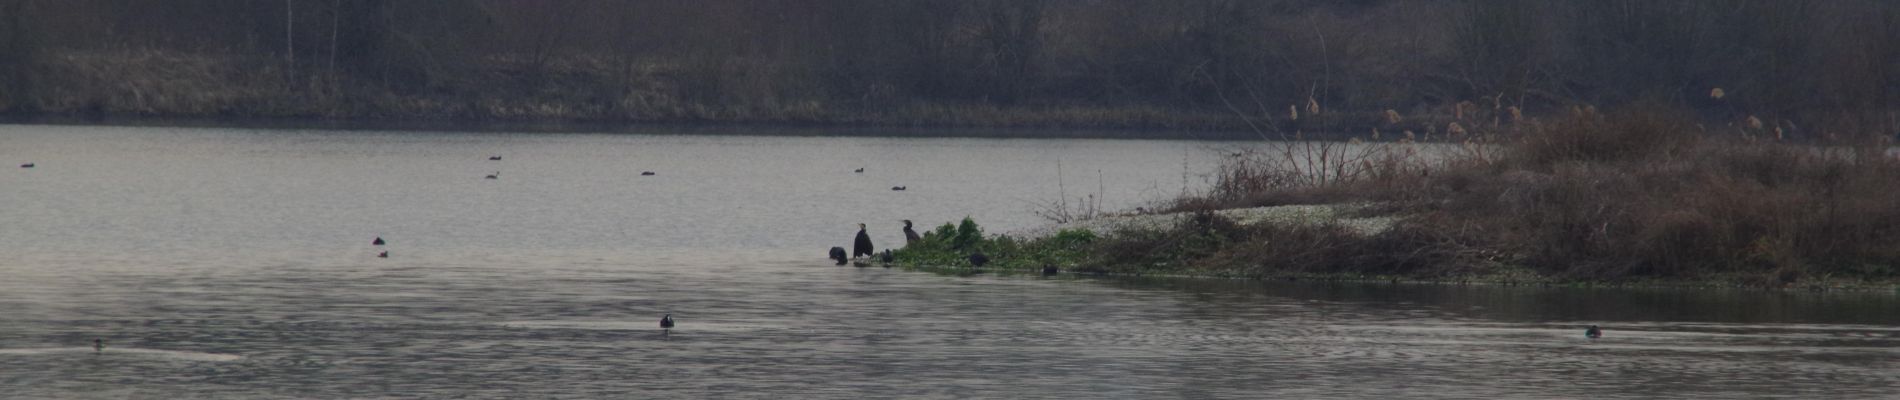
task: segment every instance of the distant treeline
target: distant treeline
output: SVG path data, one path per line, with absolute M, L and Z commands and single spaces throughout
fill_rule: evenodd
M 707 121 L 931 125 L 1114 127 L 1209 129 L 1245 128 L 1244 114 L 1272 129 L 1339 130 L 1390 123 L 1386 109 L 1420 125 L 1471 105 L 1541 115 L 1575 106 L 1664 101 L 1702 112 L 1705 119 L 1741 122 L 1752 116 L 1789 129 L 1853 122 L 1887 124 L 1900 96 L 1900 3 L 1875 0 L 1578 0 L 1574 1 L 1228 0 L 210 0 L 0 0 L 0 113 L 109 116 L 602 121 Z

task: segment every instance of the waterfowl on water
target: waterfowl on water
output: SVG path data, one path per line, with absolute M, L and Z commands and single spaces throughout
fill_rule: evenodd
M 864 172 L 864 168 L 860 167 L 855 170 L 854 173 L 862 173 Z
M 106 342 L 101 338 L 95 338 L 93 343 L 93 347 L 96 353 L 101 352 L 106 345 Z
M 968 256 L 968 260 L 973 266 L 977 267 L 981 267 L 988 262 L 989 262 L 989 258 L 984 254 L 979 251 Z
M 831 247 L 828 257 L 836 261 L 836 265 L 842 265 L 846 264 L 849 257 L 843 247 Z
M 893 191 L 902 191 L 907 190 L 907 186 L 895 186 L 890 189 Z
M 502 159 L 502 156 L 497 155 L 487 158 L 492 161 L 497 161 Z
M 379 253 L 377 257 L 380 258 L 388 258 L 388 253 L 387 251 L 383 251 Z
M 372 241 L 372 245 L 379 246 L 385 245 L 386 242 L 379 236 Z
M 1585 334 L 1587 338 L 1595 339 L 1602 337 L 1602 333 L 1597 325 L 1590 325 L 1587 329 Z
M 665 314 L 660 322 L 660 326 L 664 329 L 669 329 L 674 328 L 675 324 L 674 320 L 670 317 L 670 313 Z
M 498 179 L 499 173 L 498 171 L 496 172 L 485 176 L 485 179 Z
M 913 225 L 911 220 L 903 220 L 904 226 L 902 230 L 905 236 L 907 245 L 913 242 L 920 240 L 921 238 L 915 230 L 914 232 L 912 225 Z
M 855 238 L 852 253 L 852 258 L 857 258 L 861 256 L 868 257 L 874 255 L 875 251 L 871 240 L 865 230 L 866 225 L 862 223 L 857 224 L 860 228 Z
M 640 174 L 643 176 L 652 176 L 656 175 L 656 173 L 651 171 L 644 171 Z
M 22 168 L 32 168 L 36 167 L 34 163 L 26 163 L 19 166 Z
M 1042 275 L 1056 275 L 1060 272 L 1058 268 L 1052 264 L 1045 264 L 1042 269 Z

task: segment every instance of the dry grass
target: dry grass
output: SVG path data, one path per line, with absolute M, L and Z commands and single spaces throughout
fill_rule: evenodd
M 1356 170 L 1329 180 L 1314 179 L 1311 171 L 1243 158 L 1223 164 L 1214 191 L 1178 201 L 1181 209 L 1372 200 L 1388 205 L 1384 211 L 1407 217 L 1393 230 L 1367 237 L 1327 235 L 1301 227 L 1241 227 L 1220 235 L 1211 249 L 1167 253 L 1191 257 L 1183 266 L 1224 270 L 1240 268 L 1254 275 L 1307 272 L 1407 274 L 1425 276 L 1493 271 L 1499 266 L 1526 266 L 1550 278 L 1595 280 L 1664 279 L 1727 279 L 1754 286 L 1825 285 L 1842 281 L 1892 280 L 1900 261 L 1900 184 L 1900 163 L 1881 140 L 1794 143 L 1701 130 L 1682 112 L 1652 107 L 1636 107 L 1609 115 L 1581 108 L 1570 117 L 1506 132 L 1471 133 L 1481 141 L 1454 147 L 1449 157 L 1433 160 L 1399 156 L 1390 150 L 1362 150 L 1329 165 L 1359 165 Z M 1120 244 L 1137 250 L 1163 243 L 1182 243 L 1186 230 Z

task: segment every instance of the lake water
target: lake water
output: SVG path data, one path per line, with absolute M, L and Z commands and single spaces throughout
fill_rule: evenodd
M 19 398 L 599 398 L 603 397 L 984 398 L 1879 398 L 1900 396 L 1900 299 L 1889 293 L 1808 293 L 1524 288 L 989 276 L 955 277 L 880 268 L 833 267 L 824 249 L 847 244 L 861 221 L 879 244 L 901 242 L 898 219 L 931 225 L 971 215 L 995 233 L 1037 226 L 1032 204 L 1056 199 L 1058 159 L 1070 197 L 1101 192 L 1112 207 L 1130 207 L 1196 187 L 1218 144 L 1166 141 L 325 131 L 0 125 L 0 286 L 0 397 Z M 663 334 L 656 319 L 669 311 L 681 325 Z M 1604 339 L 1582 338 L 1585 323 L 1605 326 Z M 378 235 L 388 240 L 386 260 L 369 241 Z M 90 348 L 94 337 L 110 341 L 102 353 Z

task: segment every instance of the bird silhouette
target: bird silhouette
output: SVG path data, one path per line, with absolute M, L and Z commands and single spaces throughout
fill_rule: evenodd
M 857 258 L 861 256 L 869 257 L 873 255 L 875 251 L 871 240 L 865 230 L 865 224 L 859 223 L 860 229 L 855 238 L 852 253 L 852 258 Z
M 498 155 L 494 155 L 496 156 L 490 156 L 488 159 L 492 161 L 497 161 L 502 159 L 502 156 Z
M 895 186 L 890 189 L 893 191 L 903 191 L 907 190 L 907 186 Z
M 34 163 L 26 163 L 19 166 L 22 168 L 32 168 L 36 167 Z
M 496 172 L 485 176 L 485 179 L 498 179 L 499 173 L 498 171 Z
M 858 169 L 854 170 L 854 173 L 862 173 L 864 172 L 864 168 L 856 168 Z
M 911 220 L 903 220 L 904 226 L 902 230 L 905 235 L 907 245 L 914 242 L 922 239 L 914 229 L 913 231 L 913 224 Z
M 847 263 L 849 257 L 843 247 L 832 247 L 829 252 L 829 258 L 836 260 L 836 265 L 843 265 Z
M 1590 325 L 1586 330 L 1585 334 L 1587 338 L 1594 339 L 1600 338 L 1603 334 L 1597 325 Z
M 675 325 L 675 321 L 671 317 L 671 313 L 665 314 L 660 322 L 660 326 L 664 329 L 672 329 Z
M 379 246 L 385 245 L 387 243 L 379 236 L 372 241 L 372 245 Z
M 651 171 L 645 171 L 640 174 L 643 176 L 652 176 L 656 175 L 656 173 Z

